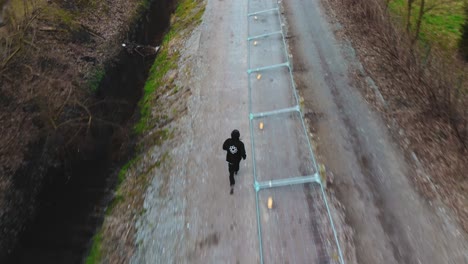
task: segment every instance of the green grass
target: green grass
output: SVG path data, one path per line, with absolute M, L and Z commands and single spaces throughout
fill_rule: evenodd
M 89 254 L 85 261 L 86 264 L 95 264 L 100 263 L 100 262 L 102 255 L 101 247 L 102 243 L 102 231 L 99 231 L 93 238 L 93 243 Z
M 96 92 L 98 89 L 101 82 L 105 75 L 105 71 L 104 68 L 98 68 L 92 74 L 89 80 L 87 85 L 91 91 Z
M 134 164 L 140 160 L 139 157 L 131 160 L 124 165 L 121 169 L 118 176 L 119 182 L 117 188 L 117 193 L 113 199 L 111 203 L 106 210 L 106 216 L 109 216 L 117 205 L 125 201 L 125 197 L 136 195 L 135 191 L 131 191 L 127 193 L 123 193 L 120 189 L 121 183 L 123 182 L 128 171 Z M 100 263 L 102 256 L 102 249 L 103 233 L 101 228 L 96 234 L 93 238 L 93 241 L 91 249 L 85 261 L 86 264 L 95 264 Z M 165 162 L 170 158 L 169 153 L 165 151 L 158 160 L 147 168 L 141 174 L 139 177 L 139 182 L 138 186 L 143 186 L 146 190 L 150 178 L 148 177 L 150 173 L 154 168 L 158 168 Z M 143 207 L 139 213 L 140 215 L 145 213 L 145 209 Z
M 463 0 L 455 0 L 442 5 L 441 5 L 433 9 L 424 15 L 421 26 L 420 40 L 424 42 L 433 43 L 450 50 L 454 50 L 458 48 L 458 42 L 461 36 L 460 30 L 464 22 Z M 406 20 L 407 8 L 407 0 L 394 0 L 390 2 L 389 7 L 391 11 L 403 20 Z M 414 31 L 420 7 L 420 2 L 416 1 L 413 5 L 411 20 L 412 28 Z M 433 5 L 434 0 L 428 0 L 426 4 L 426 8 Z
M 135 126 L 135 132 L 139 134 L 145 131 L 149 128 L 148 124 L 150 120 L 151 116 L 151 106 L 153 95 L 158 87 L 163 86 L 163 78 L 167 73 L 168 71 L 177 67 L 177 62 L 179 58 L 179 53 L 174 54 L 171 56 L 168 55 L 168 50 L 164 47 L 169 43 L 169 39 L 163 42 L 163 47 L 156 59 L 150 71 L 150 75 L 144 87 L 144 94 L 139 104 L 140 110 L 140 118 L 139 122 Z
M 26 10 L 32 10 L 32 6 L 30 2 L 22 0 L 11 0 L 5 5 L 8 5 L 8 10 L 7 19 L 11 22 L 13 27 L 17 27 L 20 22 L 24 19 L 24 17 L 28 15 L 25 11 Z
M 138 9 L 139 9 L 139 12 L 144 12 L 144 11 L 149 9 L 150 7 L 151 1 L 149 0 L 142 0 L 144 1 L 140 1 Z
M 118 179 L 117 186 L 119 186 L 125 179 L 125 177 L 129 169 L 136 163 L 141 159 L 139 155 L 138 157 L 136 157 L 127 162 L 121 169 L 118 174 Z
M 157 89 L 165 84 L 165 80 L 164 78 L 169 71 L 177 68 L 177 64 L 180 57 L 180 52 L 175 52 L 169 53 L 169 44 L 174 38 L 179 36 L 183 32 L 188 33 L 185 29 L 199 24 L 204 11 L 204 7 L 197 10 L 196 7 L 201 4 L 197 1 L 189 0 L 181 0 L 174 14 L 176 19 L 168 33 L 164 36 L 160 50 L 150 70 L 149 76 L 145 85 L 143 98 L 139 101 L 140 115 L 140 119 L 135 126 L 134 129 L 137 134 L 140 134 L 152 128 L 151 122 L 152 120 L 151 110 L 154 102 L 153 98 Z
M 102 236 L 103 238 L 102 229 L 93 237 L 93 241 L 91 249 L 86 259 L 85 264 L 96 264 L 100 262 L 102 255 Z M 119 172 L 118 177 L 117 189 L 118 191 L 122 182 L 124 181 L 129 168 L 139 160 L 139 158 L 134 158 L 128 162 L 123 166 Z M 111 214 L 116 205 L 124 201 L 125 197 L 117 191 L 117 193 L 108 207 L 107 207 L 105 215 L 107 216 Z
M 120 191 L 120 187 L 125 178 L 128 171 L 134 164 L 140 160 L 140 156 L 131 160 L 124 165 L 119 172 L 118 177 L 117 193 L 108 207 L 107 207 L 105 215 L 107 216 L 111 214 L 116 206 L 120 203 L 124 202 L 126 196 L 135 195 L 131 193 L 123 193 Z M 91 249 L 86 259 L 85 264 L 96 264 L 100 262 L 102 255 L 102 246 L 103 234 L 101 229 L 93 238 L 93 241 Z M 149 173 L 155 168 L 159 167 L 170 157 L 167 151 L 156 162 L 148 167 L 140 176 L 141 182 L 140 186 L 142 186 L 146 189 L 148 182 L 149 184 L 148 177 Z M 146 209 L 141 209 L 140 214 L 144 213 Z M 170 134 L 167 130 L 165 133 Z
M 106 215 L 110 215 L 112 211 L 115 207 L 118 204 L 124 201 L 124 196 L 119 193 L 117 193 L 110 204 L 106 209 Z

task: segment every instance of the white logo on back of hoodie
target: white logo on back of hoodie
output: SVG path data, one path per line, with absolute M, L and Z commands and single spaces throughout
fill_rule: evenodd
M 237 153 L 238 150 L 237 149 L 234 145 L 229 147 L 229 152 L 230 150 L 231 154 L 233 154 Z

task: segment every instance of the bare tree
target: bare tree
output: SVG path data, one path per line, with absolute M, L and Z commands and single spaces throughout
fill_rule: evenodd
M 433 1 L 429 6 L 425 0 L 421 0 L 419 10 L 418 16 L 416 20 L 416 25 L 414 37 L 412 41 L 413 45 L 419 38 L 421 31 L 422 21 L 425 15 L 434 10 L 439 9 L 437 8 L 448 7 L 446 6 L 455 0 L 445 0 Z M 415 0 L 407 0 L 412 2 Z M 410 14 L 410 11 L 408 11 L 408 14 Z
M 407 32 L 409 32 L 411 28 L 411 22 L 412 10 L 412 6 L 414 2 L 414 0 L 408 0 L 407 3 L 407 15 L 406 28 Z
M 464 6 L 465 20 L 463 26 L 462 24 L 461 32 L 462 34 L 459 43 L 459 50 L 466 62 L 467 60 L 468 62 L 468 2 L 465 2 Z
M 418 17 L 416 23 L 415 35 L 412 43 L 416 42 L 419 37 L 421 26 L 422 20 L 425 13 L 429 11 L 425 9 L 425 0 L 421 0 L 421 2 Z

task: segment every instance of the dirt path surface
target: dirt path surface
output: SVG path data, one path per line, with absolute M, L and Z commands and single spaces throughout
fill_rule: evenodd
M 190 154 L 186 163 L 181 165 L 187 168 L 186 202 L 185 215 L 187 224 L 191 227 L 185 229 L 185 237 L 181 251 L 177 253 L 177 259 L 184 263 L 250 263 L 258 258 L 256 231 L 256 225 L 250 158 L 242 162 L 237 176 L 234 194 L 230 195 L 230 191 L 225 153 L 221 147 L 224 140 L 230 136 L 230 132 L 236 128 L 241 132 L 241 138 L 246 146 L 249 146 L 247 110 L 246 77 L 246 48 L 245 41 L 246 19 L 246 3 L 242 1 L 208 1 L 200 31 L 198 49 L 194 50 L 196 63 L 194 66 L 193 95 L 189 104 L 189 119 L 192 125 L 188 130 L 191 135 L 190 146 L 181 155 Z
M 174 150 L 169 153 L 174 165 L 170 172 L 166 183 L 167 195 L 163 197 L 157 194 L 164 184 L 159 176 L 155 177 L 146 197 L 145 206 L 147 212 L 140 221 L 137 237 L 138 248 L 133 263 L 258 263 L 258 245 L 252 171 L 249 153 L 250 142 L 248 135 L 249 130 L 247 100 L 246 12 L 246 1 L 224 1 L 212 0 L 207 3 L 202 23 L 187 43 L 182 56 L 186 61 L 187 70 L 191 72 L 191 76 L 179 79 L 181 85 L 189 86 L 192 93 L 188 103 L 188 115 L 179 122 L 182 140 Z M 241 162 L 233 195 L 229 195 L 230 189 L 225 152 L 222 148 L 223 141 L 229 137 L 232 130 L 237 128 L 241 133 L 241 138 L 246 146 L 248 155 L 247 160 Z
M 288 20 L 293 51 L 296 81 L 304 96 L 306 109 L 311 110 L 307 115 L 314 131 L 317 135 L 318 152 L 322 155 L 322 159 L 335 175 L 334 187 L 340 201 L 346 206 L 346 221 L 354 230 L 354 240 L 358 263 L 468 263 L 468 241 L 466 235 L 451 217 L 449 212 L 439 203 L 430 205 L 415 192 L 407 179 L 412 170 L 406 163 L 400 150 L 394 145 L 385 125 L 379 117 L 370 110 L 359 92 L 351 86 L 348 77 L 348 63 L 344 58 L 340 45 L 333 36 L 332 26 L 327 23 L 321 6 L 318 0 L 289 0 L 284 2 L 286 16 Z

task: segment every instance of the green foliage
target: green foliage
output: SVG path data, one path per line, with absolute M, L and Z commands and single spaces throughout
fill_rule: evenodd
M 100 262 L 102 255 L 101 244 L 102 246 L 102 231 L 99 231 L 93 238 L 93 242 L 90 253 L 89 254 L 85 261 L 86 264 L 95 264 L 100 263 Z
M 100 67 L 101 68 L 97 68 L 91 75 L 91 76 L 88 81 L 88 85 L 87 85 L 91 91 L 96 92 L 98 89 L 101 82 L 105 75 L 105 71 L 104 68 Z
M 54 5 L 50 5 L 52 6 L 46 6 L 42 11 L 42 18 L 46 19 L 50 21 L 54 21 L 55 23 L 63 25 L 69 28 L 73 28 L 74 27 L 75 15 L 69 11 L 66 10 Z
M 421 32 L 419 37 L 421 41 L 435 43 L 447 49 L 456 49 L 461 35 L 461 29 L 464 22 L 465 15 L 463 9 L 463 0 L 458 0 L 450 1 L 442 3 L 437 0 L 426 0 L 426 9 L 435 6 L 422 17 Z M 396 15 L 402 19 L 406 19 L 407 9 L 407 0 L 394 0 L 389 3 L 389 7 L 392 13 Z M 420 1 L 416 0 L 413 5 L 411 19 L 412 30 L 414 31 L 420 8 Z
M 13 27 L 17 27 L 20 22 L 26 17 L 31 14 L 27 14 L 32 10 L 33 10 L 33 5 L 29 1 L 19 0 L 11 0 L 9 1 L 2 1 L 4 2 L 0 5 L 0 9 L 7 5 L 8 8 L 6 9 L 7 13 L 5 18 L 3 19 L 8 20 L 8 21 Z M 26 10 L 30 10 L 29 12 Z
M 116 205 L 124 201 L 125 199 L 125 195 L 121 194 L 121 192 L 119 188 L 125 179 L 129 169 L 136 163 L 141 159 L 138 157 L 132 159 L 125 164 L 118 173 L 117 192 L 115 196 L 110 204 L 107 208 L 106 211 L 106 215 L 108 215 L 112 212 Z M 93 240 L 94 240 L 93 245 L 93 247 L 91 251 L 90 256 L 92 255 L 94 247 L 94 244 L 99 243 L 100 245 L 102 234 L 98 233 Z M 97 245 L 95 251 L 99 252 L 99 248 Z M 95 262 L 90 262 L 93 263 Z
M 124 202 L 126 197 L 131 197 L 137 193 L 134 190 L 130 191 L 121 191 L 119 188 L 124 180 L 127 173 L 130 168 L 136 163 L 140 161 L 140 156 L 131 160 L 124 165 L 121 169 L 118 175 L 118 183 L 117 187 L 118 191 L 111 203 L 106 210 L 106 215 L 110 215 L 116 206 L 120 203 Z M 95 264 L 100 263 L 102 256 L 102 246 L 103 234 L 102 229 L 93 237 L 93 241 L 91 249 L 85 261 L 86 264 Z M 162 164 L 168 160 L 170 156 L 168 152 L 164 152 L 158 160 L 147 168 L 138 176 L 139 182 L 138 186 L 142 186 L 146 189 L 146 186 L 149 182 L 150 177 L 148 177 L 151 171 L 155 168 L 159 168 Z M 172 134 L 172 132 L 166 129 L 161 132 L 165 137 L 170 137 Z M 145 213 L 145 209 L 141 209 L 140 214 Z
M 169 32 L 164 36 L 161 48 L 150 70 L 150 74 L 144 87 L 144 94 L 139 103 L 140 111 L 140 119 L 134 128 L 136 133 L 140 134 L 150 129 L 152 116 L 151 117 L 151 112 L 154 95 L 158 88 L 164 85 L 165 80 L 164 78 L 169 71 L 177 68 L 177 64 L 181 54 L 178 51 L 169 53 L 170 42 L 180 34 L 183 32 L 187 33 L 186 29 L 195 26 L 199 24 L 204 11 L 204 6 L 197 9 L 196 7 L 201 4 L 197 1 L 189 0 L 182 0 L 179 4 L 175 12 L 176 19 Z
M 107 208 L 106 211 L 106 215 L 109 215 L 115 207 L 118 204 L 124 201 L 124 196 L 120 194 L 116 194 L 116 195 L 113 199 L 111 203 Z
M 148 125 L 151 114 L 151 101 L 153 95 L 157 88 L 163 84 L 163 78 L 171 68 L 172 70 L 177 64 L 178 56 L 168 56 L 168 50 L 164 46 L 165 42 L 163 42 L 163 47 L 151 68 L 149 77 L 144 87 L 144 93 L 143 97 L 139 103 L 140 109 L 140 118 L 139 122 L 135 126 L 135 133 L 141 133 L 148 129 Z
M 205 8 L 204 6 L 197 10 L 196 7 L 201 3 L 198 1 L 183 0 L 178 6 L 175 12 L 176 17 L 180 18 L 182 19 L 177 19 L 173 26 L 176 28 L 183 29 L 189 26 L 190 25 L 197 24 L 201 22 L 201 18 L 204 12 Z
M 129 161 L 123 166 L 119 172 L 118 176 L 118 180 L 117 184 L 120 185 L 125 179 L 127 173 L 130 168 L 136 163 L 140 160 L 140 157 L 135 157 L 137 158 L 134 158 Z
M 149 9 L 151 4 L 151 0 L 142 0 L 144 1 L 140 1 L 139 6 L 139 8 L 138 6 L 140 12 L 144 11 Z

